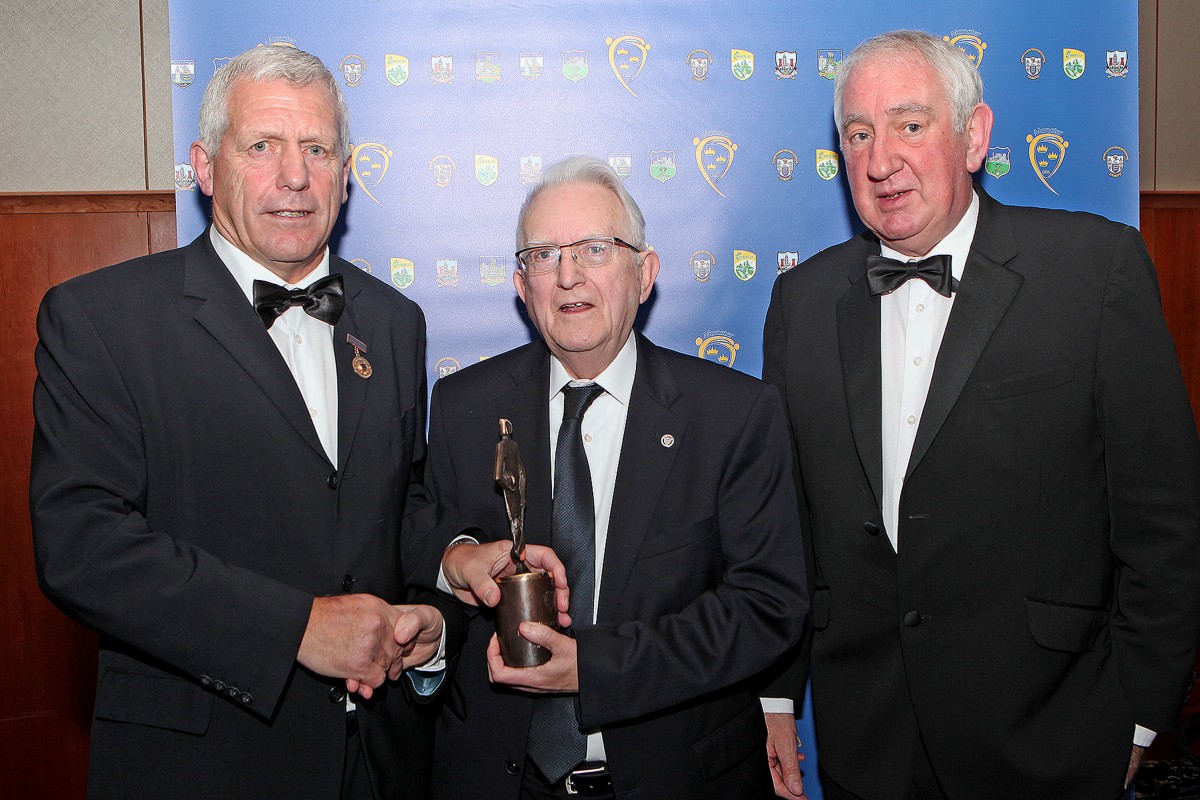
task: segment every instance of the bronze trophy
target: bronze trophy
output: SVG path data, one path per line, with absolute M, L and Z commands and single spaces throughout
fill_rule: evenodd
M 538 666 L 550 660 L 550 651 L 521 637 L 518 629 L 521 621 L 526 620 L 543 623 L 558 630 L 553 578 L 546 572 L 532 572 L 525 563 L 524 514 L 526 503 L 526 470 L 517 444 L 512 437 L 513 427 L 510 421 L 502 418 L 500 422 L 500 439 L 496 447 L 495 478 L 503 493 L 513 543 L 511 552 L 516 574 L 496 579 L 501 591 L 501 598 L 496 608 L 496 626 L 502 658 L 506 665 L 514 667 Z

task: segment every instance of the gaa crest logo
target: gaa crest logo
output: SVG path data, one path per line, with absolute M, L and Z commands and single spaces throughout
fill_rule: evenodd
M 387 79 L 392 85 L 401 86 L 408 80 L 410 73 L 409 61 L 407 57 L 401 55 L 391 54 L 385 54 L 385 74 Z
M 504 257 L 484 256 L 480 258 L 480 280 L 482 284 L 493 287 L 498 286 L 505 281 L 506 273 L 506 262 Z
M 360 85 L 363 73 L 366 67 L 364 60 L 360 57 L 352 54 L 345 57 L 339 62 L 339 68 L 343 75 L 346 87 L 356 87 Z
M 1077 49 L 1063 48 L 1063 66 L 1064 72 L 1071 80 L 1076 80 L 1084 74 L 1086 66 L 1086 56 L 1084 52 Z
M 1021 58 L 1028 79 L 1035 80 L 1040 77 L 1046 58 L 1043 52 L 1035 48 L 1031 48 L 1024 51 Z
M 1057 196 L 1058 192 L 1050 185 L 1050 180 L 1062 165 L 1069 143 L 1062 137 L 1062 132 L 1056 129 L 1037 129 L 1033 134 L 1027 135 L 1028 153 L 1031 164 L 1042 183 Z
M 790 79 L 795 80 L 797 71 L 796 67 L 797 55 L 796 51 L 775 51 L 775 72 L 777 79 Z
M 651 177 L 661 183 L 665 183 L 677 174 L 676 157 L 676 151 L 670 150 L 656 150 L 649 153 L 649 172 Z
M 563 64 L 561 70 L 563 76 L 572 82 L 576 84 L 588 75 L 589 70 L 586 51 L 572 50 L 562 52 Z
M 707 51 L 699 49 L 690 52 L 687 57 L 687 62 L 692 79 L 696 81 L 702 81 L 706 79 L 707 74 L 712 62 L 712 57 Z
M 1126 78 L 1129 72 L 1128 61 L 1128 50 L 1110 50 L 1106 52 L 1106 75 L 1110 78 Z
M 445 84 L 450 84 L 453 80 L 453 56 L 431 56 L 431 65 L 432 79 L 434 83 Z
M 399 289 L 406 289 L 412 285 L 415 277 L 415 265 L 413 261 L 401 258 L 390 258 L 390 275 L 392 283 Z
M 826 149 L 816 149 L 815 154 L 816 163 L 815 167 L 817 175 L 823 180 L 828 181 L 836 177 L 839 171 L 839 157 L 837 152 Z
M 695 340 L 698 350 L 697 355 L 702 359 L 715 362 L 727 366 L 732 366 L 736 358 L 740 345 L 733 339 L 731 334 L 725 331 L 710 331 Z
M 1011 149 L 1007 147 L 1001 147 L 997 146 L 989 149 L 986 156 L 984 168 L 987 173 L 998 179 L 1007 174 L 1011 168 Z
M 625 154 L 611 154 L 608 158 L 608 163 L 621 179 L 624 180 L 632 174 L 632 154 L 629 153 Z
M 179 163 L 174 165 L 174 182 L 177 190 L 182 191 L 193 191 L 196 186 L 196 181 L 194 169 L 190 163 Z
M 436 284 L 438 288 L 457 287 L 459 282 L 457 259 L 437 259 L 435 267 L 436 269 Z
M 644 68 L 651 46 L 642 37 L 633 35 L 625 35 L 615 38 L 607 37 L 605 41 L 608 46 L 609 62 L 614 73 L 623 87 L 635 97 L 639 96 L 630 87 Z
M 708 185 L 722 197 L 726 197 L 716 185 L 729 173 L 737 147 L 727 135 L 715 134 L 703 138 L 694 137 L 693 141 L 697 165 Z
M 356 182 L 375 203 L 382 204 L 373 193 L 382 181 L 388 169 L 393 153 L 382 144 L 373 142 L 364 142 L 354 147 L 351 153 L 352 171 Z
M 731 49 L 731 69 L 734 76 L 740 81 L 748 80 L 752 75 L 754 71 L 754 54 L 749 51 L 738 49 Z
M 756 272 L 756 253 L 749 251 L 735 249 L 733 255 L 734 262 L 733 267 L 734 274 L 739 280 L 748 281 L 753 278 Z
M 819 50 L 817 56 L 817 70 L 819 77 L 832 81 L 836 76 L 837 69 L 843 59 L 843 53 L 841 49 L 835 50 L 830 49 L 828 50 Z
M 522 53 L 519 57 L 519 67 L 522 77 L 531 81 L 539 78 L 543 75 L 544 58 L 542 53 Z
M 185 88 L 189 86 L 194 82 L 195 74 L 195 69 L 194 60 L 171 60 L 171 72 L 172 84 L 181 88 Z
M 443 378 L 456 372 L 460 369 L 460 363 L 455 359 L 451 357 L 444 357 L 435 362 L 434 369 L 439 378 Z
M 456 167 L 455 163 L 451 157 L 444 155 L 440 155 L 433 158 L 428 167 L 434 178 L 435 184 L 438 188 L 443 188 L 447 187 L 451 184 Z
M 530 184 L 535 183 L 540 180 L 542 172 L 542 157 L 539 155 L 520 156 L 520 179 L 523 184 Z
M 794 175 L 797 158 L 794 152 L 789 150 L 780 150 L 775 153 L 772 160 L 780 180 L 787 181 L 791 179 Z
M 942 40 L 962 51 L 977 70 L 981 65 L 987 45 L 982 40 L 978 32 L 971 30 L 953 31 L 951 36 L 944 36 Z
M 476 75 L 476 79 L 482 82 L 489 84 L 499 81 L 501 77 L 500 53 L 477 53 L 475 63 Z
M 216 57 L 212 59 L 214 71 L 214 75 L 230 61 L 231 61 L 233 57 Z
M 697 282 L 706 282 L 710 279 L 715 263 L 715 259 L 712 253 L 705 251 L 698 251 L 693 253 L 690 259 L 690 263 Z
M 356 258 L 348 260 L 354 265 L 362 271 L 368 274 L 372 274 L 372 268 L 369 262 L 361 258 Z
M 494 156 L 479 154 L 474 155 L 475 169 L 475 175 L 479 183 L 485 187 L 494 184 L 498 177 L 498 159 Z
M 1115 178 L 1121 177 L 1124 167 L 1129 159 L 1129 154 L 1124 148 L 1117 146 L 1113 146 L 1104 151 L 1103 156 L 1109 176 Z
M 798 251 L 777 251 L 777 274 L 780 275 L 798 265 Z

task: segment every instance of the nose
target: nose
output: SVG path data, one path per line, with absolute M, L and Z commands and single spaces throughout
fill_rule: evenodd
M 298 191 L 305 189 L 309 183 L 308 165 L 301 147 L 284 147 L 280 156 L 278 182 L 280 187 Z
M 868 160 L 867 171 L 870 178 L 876 181 L 884 181 L 900 169 L 900 165 L 888 137 L 884 135 L 872 137 L 867 155 Z
M 556 274 L 556 280 L 559 287 L 565 289 L 569 289 L 584 282 L 585 269 L 579 264 L 573 248 L 560 250 L 560 259 Z M 570 257 L 566 257 L 569 251 Z

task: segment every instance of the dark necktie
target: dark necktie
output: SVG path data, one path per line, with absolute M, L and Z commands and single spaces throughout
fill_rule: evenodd
M 604 390 L 595 383 L 576 387 L 564 386 L 564 414 L 558 437 L 555 458 L 554 497 L 552 509 L 552 546 L 566 568 L 570 591 L 569 613 L 575 625 L 592 623 L 595 589 L 595 522 L 591 476 L 581 434 L 581 421 L 588 407 Z M 555 783 L 586 759 L 586 736 L 581 732 L 574 696 L 555 696 L 535 699 L 528 743 L 528 754 L 549 782 Z
M 928 257 L 924 259 L 905 262 L 877 255 L 867 256 L 867 278 L 871 296 L 887 294 L 897 289 L 910 279 L 919 278 L 923 280 L 938 293 L 949 298 L 957 288 L 957 281 L 953 279 L 951 267 L 951 256 L 942 254 Z
M 275 320 L 293 306 L 301 306 L 308 315 L 334 326 L 342 314 L 345 304 L 342 275 L 333 274 L 314 282 L 304 289 L 290 289 L 265 281 L 257 280 L 253 282 L 254 307 L 268 330 Z

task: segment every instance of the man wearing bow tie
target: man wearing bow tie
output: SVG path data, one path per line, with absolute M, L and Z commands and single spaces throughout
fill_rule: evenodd
M 550 568 L 569 593 L 567 632 L 524 622 L 521 635 L 549 650 L 549 662 L 533 668 L 504 666 L 489 608 L 473 619 L 454 680 L 464 702 L 439 717 L 434 771 L 437 800 L 542 800 L 578 796 L 656 800 L 749 800 L 773 795 L 758 677 L 798 640 L 807 606 L 802 549 L 791 482 L 785 418 L 775 388 L 726 367 L 656 346 L 632 330 L 640 305 L 650 297 L 659 268 L 659 255 L 646 245 L 644 217 L 611 166 L 597 158 L 574 157 L 549 168 L 520 211 L 515 287 L 542 339 L 442 378 L 433 391 L 427 486 L 448 520 L 438 529 L 444 543 L 464 532 L 478 541 L 436 550 L 427 570 L 432 581 L 441 563 L 450 588 L 465 601 L 488 608 L 500 599 L 494 575 L 512 571 L 506 504 L 493 479 L 499 418 L 510 420 L 527 469 L 528 498 L 524 525 L 531 564 Z M 794 728 L 786 749 L 795 754 Z
M 978 73 L 957 49 L 928 34 L 900 30 L 863 43 L 839 66 L 833 103 L 853 201 L 868 231 L 809 259 L 777 280 L 766 323 L 764 377 L 783 391 L 789 410 L 812 590 L 811 673 L 826 797 L 840 800 L 1116 799 L 1136 769 L 1144 744 L 1176 722 L 1200 622 L 1200 458 L 1193 418 L 1162 312 L 1153 265 L 1137 230 L 1088 214 L 1006 206 L 971 182 L 986 154 L 992 121 Z
M 101 634 L 89 777 L 89 797 L 256 798 L 419 798 L 426 797 L 431 724 L 417 704 L 440 684 L 446 643 L 459 618 L 427 604 L 411 604 L 402 577 L 400 526 L 409 481 L 418 481 L 424 454 L 424 321 L 414 303 L 330 253 L 327 243 L 348 186 L 350 121 L 339 88 L 320 60 L 294 48 L 261 47 L 235 58 L 217 73 L 205 93 L 192 161 L 200 188 L 212 198 L 213 225 L 188 246 L 85 275 L 49 291 L 39 314 L 31 500 L 39 578 L 46 594 L 70 615 Z

